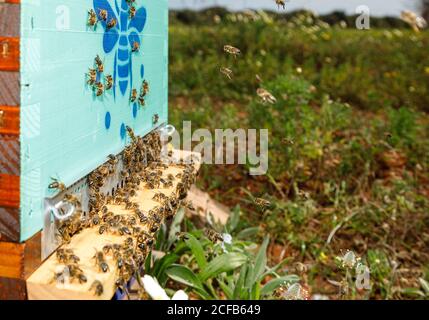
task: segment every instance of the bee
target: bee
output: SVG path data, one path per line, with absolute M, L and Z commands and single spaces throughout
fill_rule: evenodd
M 90 67 L 88 74 L 87 75 L 88 78 L 87 83 L 90 85 L 94 85 L 96 83 L 97 73 L 95 69 L 91 69 Z
M 88 12 L 88 20 L 87 24 L 92 27 L 94 27 L 96 25 L 97 21 L 97 17 L 96 12 L 92 9 L 91 8 Z
M 280 9 L 281 6 L 284 10 L 286 5 L 285 2 L 285 0 L 276 0 L 276 4 L 278 5 L 278 9 Z
M 256 198 L 255 197 L 254 202 L 258 207 L 260 209 L 264 212 L 265 210 L 271 206 L 271 203 L 269 201 L 262 198 Z
M 49 184 L 48 188 L 52 190 L 59 190 L 57 191 L 61 192 L 65 191 L 66 187 L 65 187 L 64 183 L 60 182 L 59 180 L 55 178 L 51 178 L 51 179 L 53 182 Z
M 108 30 L 109 29 L 114 28 L 117 24 L 117 20 L 114 18 L 112 18 L 107 24 L 106 26 Z
M 76 265 L 68 265 L 66 267 L 72 280 L 76 279 L 78 280 L 80 284 L 86 283 L 87 282 L 87 278 L 84 274 L 82 269 Z
M 154 114 L 152 118 L 152 121 L 153 125 L 157 124 L 159 120 L 159 116 L 158 114 Z
M 142 87 L 142 89 L 144 96 L 149 92 L 149 83 L 145 80 L 143 80 Z
M 119 233 L 122 237 L 122 235 L 130 235 L 132 234 L 130 230 L 129 231 L 128 227 L 122 227 L 119 229 Z
M 230 54 L 234 56 L 235 59 L 238 55 L 242 54 L 241 53 L 240 49 L 237 48 L 230 45 L 226 45 L 225 44 L 224 49 L 225 52 Z
M 137 93 L 138 95 L 137 90 L 138 89 L 132 89 L 131 94 L 130 100 L 131 102 L 135 102 L 136 98 L 137 100 Z
M 97 71 L 101 73 L 105 72 L 104 71 L 104 66 L 102 61 L 100 57 L 99 56 L 98 54 L 95 59 L 95 63 L 97 67 Z
M 89 290 L 90 291 L 94 291 L 95 295 L 100 296 L 103 294 L 104 290 L 103 286 L 101 282 L 97 280 L 95 280 L 92 284 Z
M 167 198 L 168 197 L 164 194 L 160 192 L 159 193 L 155 193 L 155 194 L 152 199 L 159 202 L 160 201 L 161 201 Z
M 110 90 L 113 86 L 113 77 L 110 75 L 106 75 L 105 77 L 105 81 L 106 85 L 105 83 L 106 90 Z
M 143 107 L 145 106 L 145 101 L 144 96 L 140 95 L 138 101 L 140 106 Z
M 96 92 L 96 96 L 98 97 L 102 95 L 104 92 L 104 86 L 101 82 L 97 82 L 95 85 Z
M 273 104 L 277 102 L 277 100 L 270 92 L 265 89 L 261 88 L 258 88 L 257 90 L 257 94 L 261 99 L 264 103 L 268 103 Z
M 99 268 L 99 270 L 105 273 L 108 271 L 109 271 L 109 267 L 105 260 L 103 251 L 96 251 L 96 252 L 93 258 L 95 259 L 96 264 Z
M 220 233 L 219 233 L 212 229 L 206 229 L 205 231 L 205 235 L 206 235 L 208 239 L 214 243 L 216 243 L 218 241 L 223 241 L 223 238 Z
M 107 10 L 103 9 L 99 9 L 99 20 L 106 21 L 107 21 L 108 15 L 108 14 Z
M 182 240 L 188 240 L 189 238 L 186 232 L 177 232 L 176 235 L 177 239 Z
M 98 231 L 101 236 L 104 233 L 109 231 L 109 229 L 108 225 L 104 224 L 103 224 L 99 227 Z
M 76 206 L 80 205 L 80 201 L 77 197 L 77 196 L 70 194 L 66 194 L 64 197 L 64 201 L 69 203 L 75 206 Z
M 282 138 L 281 142 L 283 143 L 281 144 L 293 146 L 295 142 L 291 139 L 286 138 Z
M 134 41 L 132 47 L 132 52 L 138 52 L 140 48 L 140 44 L 136 41 Z
M 232 80 L 233 71 L 230 69 L 226 67 L 220 67 L 220 72 L 224 75 L 229 79 Z
M 136 8 L 134 6 L 130 6 L 129 13 L 129 18 L 132 19 L 135 17 L 136 12 Z
M 56 255 L 58 262 L 66 264 L 70 262 L 77 263 L 80 261 L 80 258 L 75 255 L 73 251 L 74 250 L 61 248 L 57 250 Z
M 193 201 L 183 201 L 182 204 L 184 207 L 192 211 L 195 211 L 196 210 L 192 202 Z

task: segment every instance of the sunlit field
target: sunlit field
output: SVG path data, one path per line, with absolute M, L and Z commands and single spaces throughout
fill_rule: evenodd
M 255 259 L 247 265 L 224 257 L 231 273 L 225 276 L 204 271 L 203 283 L 192 282 L 192 272 L 197 273 L 211 261 L 219 248 L 209 241 L 188 240 L 188 250 L 178 244 L 172 252 L 183 267 L 164 275 L 161 269 L 154 273 L 162 283 L 175 287 L 191 288 L 191 298 L 277 298 L 282 295 L 276 290 L 282 282 L 299 283 L 305 295 L 321 299 L 424 299 L 429 297 L 429 83 L 429 35 L 427 31 L 415 32 L 404 24 L 398 23 L 398 27 L 376 27 L 369 30 L 356 30 L 350 20 L 329 25 L 307 12 L 284 19 L 262 12 L 214 15 L 204 12 L 207 23 L 191 20 L 185 23 L 172 12 L 170 22 L 170 73 L 169 88 L 170 122 L 180 130 L 184 120 L 192 120 L 192 128 L 244 128 L 269 129 L 269 172 L 263 176 L 250 176 L 247 165 L 203 165 L 198 182 L 199 186 L 217 200 L 231 209 L 232 214 L 226 227 L 219 227 L 218 231 L 232 234 L 231 252 L 240 252 L 244 246 L 253 244 Z M 359 279 L 359 263 L 370 269 L 370 288 L 362 289 L 355 286 L 355 279 Z M 185 229 L 199 239 L 201 232 L 196 228 L 208 222 L 185 218 Z M 263 103 L 255 92 L 260 86 L 268 90 L 278 101 L 273 104 Z M 222 51 L 226 43 L 241 49 L 241 55 L 236 59 Z M 220 66 L 233 70 L 232 81 L 219 71 Z M 264 209 L 254 203 L 257 197 L 269 201 Z M 347 268 L 351 260 L 354 267 Z

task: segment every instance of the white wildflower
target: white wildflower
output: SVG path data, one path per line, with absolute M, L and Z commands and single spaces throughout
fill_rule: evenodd
M 188 297 L 184 291 L 182 290 L 177 291 L 172 298 L 172 299 L 169 298 L 165 290 L 161 287 L 156 279 L 148 275 L 144 275 L 142 279 L 143 285 L 145 290 L 153 300 L 188 300 Z

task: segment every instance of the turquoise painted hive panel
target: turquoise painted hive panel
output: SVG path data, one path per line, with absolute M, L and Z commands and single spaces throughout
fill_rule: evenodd
M 168 55 L 168 0 L 135 0 L 135 16 L 130 18 L 129 5 L 126 0 L 22 0 L 21 25 L 21 242 L 43 229 L 43 199 L 55 195 L 47 188 L 53 176 L 69 186 L 105 162 L 108 154 L 118 154 L 127 142 L 125 126 L 131 126 L 137 134 L 144 135 L 163 123 L 167 123 L 168 111 L 167 75 Z M 97 97 L 97 86 L 88 83 L 90 69 L 97 69 L 94 60 L 98 54 L 105 69 L 96 73 L 96 83 L 102 83 L 103 94 Z M 140 90 L 144 79 L 149 85 L 149 91 L 144 98 L 146 104 L 142 107 L 137 98 L 135 102 L 130 101 L 132 89 Z M 92 8 L 99 21 L 94 28 L 88 25 L 89 12 Z M 112 75 L 113 87 L 107 91 L 109 84 L 108 75 Z M 153 121 L 155 114 L 159 116 L 158 122 Z

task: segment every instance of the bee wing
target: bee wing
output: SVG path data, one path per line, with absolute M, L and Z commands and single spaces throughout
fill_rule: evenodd
M 132 19 L 130 21 L 128 25 L 128 29 L 136 29 L 134 30 L 138 33 L 142 32 L 143 29 L 145 25 L 147 16 L 146 9 L 143 7 L 136 11 L 135 17 Z

